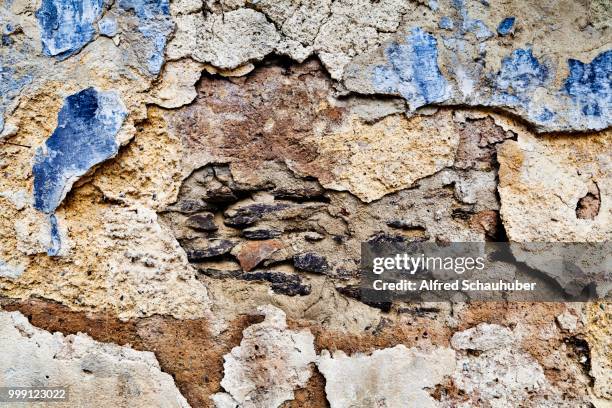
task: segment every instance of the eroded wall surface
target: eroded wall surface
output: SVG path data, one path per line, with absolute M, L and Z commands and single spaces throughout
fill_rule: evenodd
M 65 406 L 96 403 L 130 407 L 509 407 L 607 407 L 612 405 L 610 303 L 375 303 L 361 298 L 358 283 L 361 242 L 429 241 L 604 242 L 612 238 L 612 69 L 611 6 L 607 1 L 205 0 L 0 0 L 0 386 L 71 386 L 76 399 Z M 538 275 L 543 285 L 560 285 L 559 277 L 543 269 Z

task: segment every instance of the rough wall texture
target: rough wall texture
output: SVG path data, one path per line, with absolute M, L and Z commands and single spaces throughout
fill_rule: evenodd
M 612 91 L 611 6 L 607 1 L 319 0 L 0 0 L 0 386 L 71 385 L 74 406 L 96 399 L 109 406 L 218 407 L 509 407 L 606 407 L 612 405 L 610 303 L 375 303 L 362 301 L 356 287 L 362 241 L 609 241 L 612 236 Z M 542 269 L 542 284 L 555 285 L 559 277 Z

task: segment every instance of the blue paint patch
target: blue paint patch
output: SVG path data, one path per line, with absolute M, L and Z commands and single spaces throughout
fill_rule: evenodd
M 41 28 L 41 37 L 43 48 L 43 53 L 48 56 L 54 56 L 60 60 L 70 57 L 78 52 L 93 39 L 95 32 L 93 24 L 99 17 L 103 9 L 103 0 L 42 0 L 41 6 L 35 14 Z
M 535 118 L 538 122 L 548 122 L 552 120 L 556 115 L 551 111 L 547 108 L 545 106 L 542 110 Z
M 172 33 L 174 26 L 170 16 L 169 5 L 169 0 L 119 0 L 118 6 L 125 11 L 133 11 L 139 20 L 139 31 L 144 37 L 146 41 L 144 45 L 147 62 L 147 69 L 151 74 L 155 75 L 159 74 L 164 61 L 164 52 L 168 37 Z
M 118 26 L 116 20 L 112 17 L 107 16 L 103 18 L 98 22 L 98 27 L 100 34 L 109 37 L 114 37 L 117 33 Z
M 491 32 L 483 21 L 478 19 L 469 19 L 464 22 L 465 29 L 470 32 L 474 34 L 478 40 L 482 41 L 492 37 L 495 35 Z
M 59 230 L 57 218 L 55 214 L 51 214 L 49 217 L 50 227 L 50 237 L 51 239 L 50 246 L 47 251 L 48 256 L 57 256 L 61 248 L 61 238 Z
M 453 0 L 452 5 L 458 12 L 458 23 L 456 24 L 459 29 L 459 34 L 463 35 L 468 32 L 470 32 L 474 34 L 478 40 L 483 41 L 493 36 L 493 34 L 483 21 L 479 19 L 474 19 L 469 16 L 463 0 Z
M 40 211 L 50 214 L 54 212 L 76 180 L 86 173 L 90 168 L 117 154 L 119 145 L 115 137 L 128 113 L 116 93 L 98 91 L 93 88 L 88 88 L 67 98 L 58 115 L 58 126 L 46 142 L 44 148 L 39 148 L 36 153 L 33 166 L 34 184 L 34 207 Z
M 522 98 L 528 92 L 539 86 L 544 86 L 548 78 L 549 73 L 547 67 L 541 64 L 533 54 L 531 48 L 525 49 L 518 49 L 512 52 L 511 56 L 502 58 L 501 69 L 497 76 L 497 88 L 502 92 Z
M 570 72 L 564 84 L 564 90 L 580 108 L 583 115 L 595 117 L 608 116 L 612 106 L 612 94 L 611 90 L 612 76 L 612 49 L 600 54 L 590 63 L 583 63 L 580 61 L 572 59 L 568 60 L 569 70 Z
M 24 87 L 32 82 L 32 74 L 22 74 L 16 71 L 14 67 L 17 63 L 13 58 L 8 58 L 2 62 L 7 65 L 0 65 L 0 133 L 4 127 L 4 112 L 20 93 Z
M 451 30 L 455 27 L 454 26 L 452 19 L 447 16 L 443 16 L 439 21 L 438 26 L 443 29 L 450 30 Z
M 515 17 L 508 17 L 501 21 L 497 29 L 498 34 L 502 36 L 505 36 L 511 33 L 514 27 L 515 21 Z
M 373 83 L 376 90 L 380 92 L 393 93 L 398 93 L 407 100 L 412 110 L 433 102 L 441 102 L 448 99 L 450 92 L 448 83 L 440 71 L 437 60 L 438 56 L 437 41 L 432 35 L 419 28 L 414 28 L 406 38 L 405 44 L 392 43 L 385 51 L 389 64 L 374 67 L 373 74 Z

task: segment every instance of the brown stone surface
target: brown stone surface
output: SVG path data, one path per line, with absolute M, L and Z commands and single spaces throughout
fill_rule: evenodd
M 245 271 L 250 271 L 263 261 L 269 258 L 273 254 L 279 250 L 284 246 L 282 242 L 275 240 L 266 240 L 264 241 L 259 241 L 245 242 L 240 248 L 237 257 L 241 267 Z

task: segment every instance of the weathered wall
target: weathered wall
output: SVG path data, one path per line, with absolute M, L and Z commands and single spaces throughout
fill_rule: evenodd
M 67 407 L 102 399 L 109 406 L 277 407 L 524 406 L 606 407 L 612 405 L 610 303 L 498 303 L 446 304 L 364 303 L 356 286 L 361 243 L 369 240 L 494 241 L 608 241 L 612 236 L 612 91 L 611 6 L 607 1 L 205 0 L 0 0 L 0 321 L 0 385 L 70 385 L 78 397 Z M 556 275 L 542 271 L 542 284 L 555 285 Z

